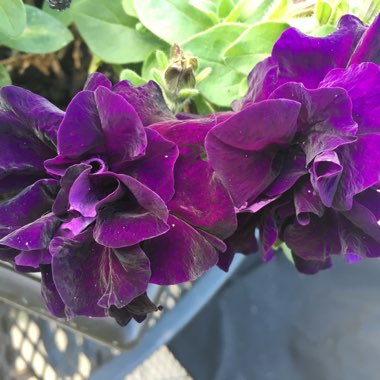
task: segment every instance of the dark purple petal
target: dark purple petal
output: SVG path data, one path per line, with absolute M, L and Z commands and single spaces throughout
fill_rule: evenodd
M 93 316 L 106 316 L 107 308 L 114 305 L 120 308 L 125 306 L 135 298 L 146 290 L 150 274 L 148 259 L 139 247 L 132 247 L 127 249 L 115 250 L 101 246 L 93 241 L 91 228 L 85 232 L 72 239 L 54 238 L 50 249 L 53 255 L 53 260 L 52 264 L 54 281 L 67 309 L 66 313 L 72 316 L 78 315 Z
M 11 198 L 0 202 L 0 239 L 14 230 L 32 222 L 50 210 L 58 190 L 58 181 L 51 179 L 40 180 L 28 187 L 18 194 Z
M 58 153 L 63 155 L 67 158 L 78 158 L 86 153 L 90 152 L 94 154 L 104 152 L 104 139 L 94 92 L 88 91 L 81 91 L 74 97 L 68 106 L 62 123 L 59 129 L 58 136 Z
M 99 306 L 107 308 L 113 305 L 119 308 L 126 306 L 136 297 L 140 295 L 146 291 L 151 274 L 149 259 L 138 245 L 132 247 L 114 250 L 108 257 L 109 262 L 107 266 L 104 265 L 100 273 L 107 278 L 107 287 L 102 297 L 98 302 Z
M 173 143 L 167 140 L 155 131 L 147 128 L 146 131 L 148 142 L 147 148 L 144 156 L 139 159 L 126 164 L 124 170 L 122 167 L 120 171 L 128 174 L 128 175 L 133 177 L 157 193 L 163 200 L 166 203 L 174 196 L 174 166 L 179 154 L 177 146 Z
M 240 100 L 234 101 L 232 105 L 233 110 L 238 111 L 248 106 L 253 103 L 268 99 L 269 96 L 278 85 L 277 83 L 278 79 L 277 77 L 278 73 L 278 64 L 276 60 L 271 57 L 269 57 L 256 65 L 253 69 L 248 76 L 248 90 L 244 97 Z
M 117 202 L 103 203 L 98 212 L 97 220 L 94 231 L 94 238 L 98 243 L 108 247 L 118 248 L 135 245 L 144 240 L 158 236 L 168 231 L 169 227 L 166 222 L 168 217 L 168 211 L 165 204 L 159 196 L 144 185 L 137 181 L 133 178 L 125 175 L 114 175 L 126 188 L 128 191 L 124 197 Z
M 312 260 L 324 262 L 332 255 L 338 255 L 341 251 L 341 247 L 338 226 L 339 220 L 337 216 L 334 212 L 327 209 L 325 212 L 324 217 L 320 218 L 314 214 L 310 215 L 310 220 L 308 224 L 303 226 L 295 222 L 287 226 L 283 234 L 283 240 L 295 255 L 305 260 Z
M 296 214 L 297 221 L 299 224 L 304 226 L 310 223 L 310 218 L 312 214 L 322 217 L 325 209 L 317 193 L 313 188 L 309 181 L 305 179 L 305 181 L 297 186 L 294 191 L 294 203 Z
M 223 239 L 231 235 L 236 228 L 236 219 L 235 214 L 230 196 L 205 159 L 204 143 L 206 134 L 214 124 L 211 119 L 203 119 L 166 124 L 156 125 L 153 127 L 168 139 L 176 143 L 181 153 L 176 162 L 174 171 L 175 195 L 168 205 L 171 212 L 185 221 Z
M 5 119 L 12 120 L 17 120 L 17 124 L 21 124 L 23 129 L 28 130 L 33 133 L 35 138 L 43 142 L 51 148 L 54 149 L 57 139 L 57 130 L 63 118 L 64 113 L 44 98 L 24 89 L 14 86 L 8 86 L 0 88 L 0 103 L 1 117 L 0 115 L 1 125 Z
M 311 182 L 315 190 L 318 194 L 321 200 L 326 207 L 331 207 L 332 205 L 334 196 L 340 180 L 343 169 L 338 156 L 336 152 L 327 151 L 320 154 L 315 158 L 310 170 L 311 178 Z
M 91 91 L 95 91 L 99 86 L 105 87 L 108 89 L 112 89 L 112 84 L 110 80 L 104 75 L 102 73 L 96 72 L 94 73 L 93 73 L 88 77 L 86 82 L 84 86 L 84 90 Z
M 171 227 L 167 233 L 156 238 L 148 241 L 144 245 L 144 250 L 148 256 L 151 263 L 152 276 L 150 282 L 162 285 L 171 285 L 194 280 L 217 263 L 218 259 L 218 254 L 215 248 L 205 238 L 189 225 L 180 219 L 170 215 L 168 221 Z
M 275 217 L 273 212 L 266 212 L 263 216 L 260 222 L 260 243 L 259 250 L 261 257 L 262 255 L 263 260 L 267 262 L 273 259 L 274 253 L 272 249 L 273 245 L 277 242 L 279 234 L 278 228 Z
M 55 284 L 53 280 L 52 270 L 50 265 L 42 265 L 41 268 L 41 293 L 46 305 L 46 306 L 50 313 L 59 318 L 66 317 L 65 306 L 58 292 Z
M 257 226 L 257 219 L 253 214 L 249 213 L 239 213 L 237 215 L 238 225 L 237 230 L 233 233 L 234 234 L 227 239 L 226 238 L 227 250 L 219 254 L 218 267 L 227 272 L 229 268 L 236 253 L 241 253 L 245 255 L 255 254 L 258 250 L 258 246 L 257 241 L 255 235 L 255 230 Z
M 155 82 L 151 81 L 141 86 L 135 87 L 127 81 L 122 81 L 114 86 L 114 92 L 123 96 L 129 104 L 131 104 L 139 116 L 145 126 L 151 125 L 151 124 L 168 120 L 172 120 L 176 118 L 169 109 L 163 97 L 161 89 Z
M 157 311 L 161 310 L 161 307 L 154 304 L 145 293 L 137 297 L 126 306 L 122 308 L 118 309 L 116 306 L 112 305 L 109 310 L 110 317 L 113 317 L 120 326 L 126 326 L 133 317 L 139 323 L 146 319 L 147 314 Z
M 365 62 L 373 62 L 380 66 L 380 16 L 378 15 L 373 22 L 370 27 L 366 30 L 358 44 L 350 60 L 349 64 L 353 64 Z
M 99 117 L 104 136 L 104 141 L 108 158 L 109 164 L 117 166 L 126 161 L 132 160 L 142 156 L 145 152 L 147 141 L 146 134 L 142 123 L 134 108 L 121 96 L 104 87 L 99 87 L 95 92 L 95 98 Z
M 206 141 L 206 148 L 209 162 L 231 194 L 236 207 L 240 207 L 249 200 L 253 201 L 275 179 L 279 172 L 279 168 L 273 167 L 273 161 L 279 148 L 290 143 L 295 134 L 297 126 L 296 122 L 300 107 L 299 103 L 288 100 L 270 100 L 251 105 L 222 123 L 213 128 L 207 136 Z
M 293 258 L 295 265 L 295 266 L 299 272 L 310 275 L 315 274 L 322 270 L 328 269 L 332 267 L 332 262 L 330 257 L 326 258 L 327 259 L 323 261 L 317 260 L 306 260 L 294 254 L 293 253 Z
M 364 63 L 359 65 L 353 65 L 345 69 L 338 69 L 330 71 L 321 84 L 324 87 L 340 87 L 345 89 L 349 95 L 352 102 L 352 113 L 353 117 L 359 126 L 358 134 L 369 133 L 373 132 L 380 133 L 380 68 L 376 65 L 372 63 Z
M 356 140 L 354 136 L 357 131 L 357 124 L 352 118 L 352 103 L 346 91 L 340 88 L 321 88 L 313 90 L 309 90 L 299 83 L 287 83 L 277 89 L 271 94 L 271 99 L 284 98 L 296 101 L 302 104 L 299 116 L 297 136 L 298 142 L 306 155 L 306 164 L 308 165 L 314 158 L 318 154 L 327 150 L 332 150 L 337 148 L 338 146 L 350 143 Z
M 41 217 L 32 223 L 25 225 L 7 235 L 0 240 L 0 245 L 5 245 L 5 246 L 23 251 L 27 251 L 47 249 L 52 238 L 60 222 L 56 216 L 51 213 Z
M 89 165 L 85 164 L 76 164 L 78 165 L 73 165 L 68 168 L 65 172 L 60 182 L 61 187 L 59 191 L 52 207 L 52 210 L 55 215 L 61 218 L 63 218 L 67 216 L 70 207 L 69 202 L 69 195 L 71 187 L 80 174 L 87 169 L 89 169 Z
M 333 206 L 338 209 L 343 210 L 349 210 L 352 206 L 352 198 L 356 195 L 380 182 L 380 134 L 367 134 L 359 137 L 358 141 L 352 144 L 346 145 L 339 149 L 339 155 L 343 168 L 344 168 L 339 183 L 334 200 Z
M 345 67 L 348 62 L 355 47 L 366 28 L 360 20 L 350 14 L 342 17 L 335 32 L 325 37 L 314 37 L 306 35 L 296 29 L 292 28 L 285 31 L 273 47 L 272 57 L 278 61 L 278 81 L 280 85 L 285 82 L 296 81 L 303 83 L 308 88 L 315 88 L 324 77 L 331 69 L 339 67 Z

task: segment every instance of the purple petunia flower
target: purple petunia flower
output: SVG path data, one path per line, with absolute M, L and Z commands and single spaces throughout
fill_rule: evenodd
M 362 257 L 380 257 L 380 195 L 378 191 L 380 183 L 380 50 L 378 43 L 380 33 L 380 17 L 370 27 L 366 27 L 354 16 L 343 16 L 334 34 L 321 38 L 307 36 L 294 29 L 286 30 L 273 48 L 272 56 L 257 65 L 249 75 L 249 90 L 243 99 L 234 103 L 235 114 L 212 128 L 205 141 L 209 162 L 231 194 L 235 205 L 243 215 L 251 213 L 251 229 L 259 227 L 262 254 L 267 261 L 273 256 L 272 247 L 281 238 L 291 249 L 298 269 L 306 273 L 314 273 L 331 265 L 331 255 L 343 255 L 348 262 L 356 262 Z M 241 237 L 246 228 L 238 228 L 235 239 Z
M 227 248 L 223 241 L 236 230 L 236 217 L 231 197 L 203 158 L 205 135 L 215 123 L 215 118 L 177 120 L 164 103 L 159 87 L 152 82 L 136 88 L 124 81 L 114 86 L 101 74 L 94 74 L 70 103 L 64 113 L 56 109 L 44 100 L 28 92 L 12 87 L 1 89 L 4 105 L 0 111 L 2 119 L 1 131 L 6 137 L 3 143 L 4 180 L 1 206 L 5 212 L 1 226 L 4 230 L 0 240 L 1 258 L 15 263 L 20 270 L 40 270 L 42 277 L 42 294 L 50 312 L 59 317 L 89 316 L 94 317 L 113 316 L 121 324 L 125 324 L 132 318 L 141 322 L 147 313 L 158 310 L 145 295 L 149 283 L 168 285 L 193 280 L 218 263 L 219 258 Z M 26 217 L 10 214 L 19 207 L 27 213 Z

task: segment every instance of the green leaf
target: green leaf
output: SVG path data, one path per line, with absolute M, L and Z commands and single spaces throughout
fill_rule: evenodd
M 217 1 L 213 0 L 190 0 L 189 4 L 193 6 L 193 7 L 198 9 L 206 15 L 210 19 L 213 24 L 217 24 L 219 22 L 218 11 L 218 5 Z
M 137 18 L 137 14 L 133 3 L 133 0 L 122 0 L 122 5 L 124 10 L 126 14 L 132 17 L 133 17 Z
M 151 31 L 156 35 L 168 43 L 172 44 L 185 39 L 208 28 L 213 24 L 207 15 L 206 15 L 198 9 L 190 5 L 187 0 L 134 0 L 134 4 L 139 20 Z
M 146 83 L 146 80 L 145 80 L 136 73 L 133 71 L 129 69 L 125 69 L 121 71 L 120 76 L 120 80 L 127 80 L 133 84 L 134 86 L 138 86 Z
M 318 21 L 321 25 L 323 25 L 327 24 L 331 16 L 333 9 L 331 3 L 327 0 L 317 0 L 315 7 L 315 15 Z
M 280 246 L 281 249 L 286 258 L 294 265 L 295 263 L 293 257 L 293 255 L 291 249 L 285 244 L 287 243 L 282 243 Z
M 204 115 L 210 114 L 215 112 L 215 111 L 212 106 L 201 94 L 198 95 L 192 98 L 192 102 L 193 101 L 195 105 L 197 110 L 197 114 Z
M 237 0 L 220 0 L 219 2 L 218 11 L 218 15 L 220 18 L 224 18 L 228 16 L 234 8 L 236 6 Z
M 250 24 L 252 24 L 263 21 L 268 20 L 281 18 L 286 12 L 289 6 L 289 0 L 260 0 L 256 1 L 248 0 L 240 0 L 235 7 L 227 17 L 225 21 L 241 21 Z
M 244 74 L 248 74 L 257 63 L 270 55 L 272 48 L 274 44 L 285 30 L 290 27 L 288 24 L 280 22 L 265 22 L 263 23 L 254 25 L 244 32 L 233 44 L 229 46 L 225 53 L 225 61 L 230 67 L 235 69 Z
M 323 25 L 317 28 L 312 31 L 311 35 L 317 37 L 323 37 L 328 35 L 332 33 L 336 30 L 336 27 L 334 25 L 328 24 L 327 25 Z
M 23 31 L 26 25 L 26 13 L 24 5 L 22 0 L 0 0 L 0 40 L 2 41 L 9 38 L 14 38 L 19 36 Z
M 0 65 L 0 87 L 1 87 L 12 84 L 12 82 L 10 76 L 8 72 L 4 66 L 5 65 Z
M 23 32 L 19 37 L 5 41 L 4 40 L 4 45 L 17 50 L 30 53 L 39 54 L 47 54 L 59 50 L 72 41 L 73 37 L 71 32 L 58 20 L 37 8 L 32 6 L 25 5 L 27 20 L 27 25 Z
M 248 29 L 247 25 L 232 23 L 227 23 L 214 26 L 206 31 L 198 34 L 180 44 L 182 48 L 198 58 L 199 66 L 199 72 L 209 66 L 212 70 L 210 74 L 199 86 L 199 91 L 211 102 L 221 106 L 229 106 L 232 100 L 239 96 L 239 87 L 244 75 L 232 69 L 225 64 L 224 59 L 224 52 L 238 37 Z
M 163 75 L 163 73 L 164 69 L 162 68 L 161 64 L 157 59 L 157 53 L 154 51 L 147 56 L 143 63 L 142 70 L 142 77 L 146 80 L 152 80 L 153 78 L 152 73 L 152 69 L 161 70 Z M 165 50 L 164 48 L 162 53 L 166 56 L 170 56 L 170 49 L 168 45 Z
M 129 16 L 125 13 L 122 4 L 122 0 L 96 0 L 96 7 L 93 0 L 84 0 L 74 7 L 76 25 L 80 33 L 92 51 L 104 61 L 111 63 L 116 63 L 120 64 L 125 63 L 139 62 L 143 61 L 152 50 L 161 46 L 162 44 L 157 38 L 144 28 L 138 32 L 136 29 L 136 19 Z

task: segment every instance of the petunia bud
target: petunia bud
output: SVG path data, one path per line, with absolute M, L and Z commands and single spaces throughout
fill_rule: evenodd
M 185 55 L 181 48 L 175 43 L 172 48 L 171 54 L 171 58 L 168 66 L 165 72 L 164 76 L 167 88 L 170 94 L 175 97 L 182 89 L 187 88 L 195 88 L 196 82 L 194 71 L 198 68 L 198 63 L 197 58 L 190 56 Z

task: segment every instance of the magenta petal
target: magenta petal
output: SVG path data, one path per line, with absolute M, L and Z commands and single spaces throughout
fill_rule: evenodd
M 58 292 L 53 279 L 52 270 L 50 265 L 42 265 L 41 268 L 41 293 L 44 300 L 47 308 L 51 314 L 59 318 L 66 317 L 65 306 Z
M 353 54 L 349 63 L 350 65 L 352 64 L 366 62 L 373 62 L 380 66 L 380 16 L 378 15 L 373 22 L 365 32 L 362 37 L 357 46 Z
M 98 243 L 111 248 L 120 248 L 135 245 L 144 240 L 158 236 L 168 231 L 169 227 L 166 222 L 168 217 L 168 211 L 165 204 L 159 196 L 148 188 L 131 177 L 124 175 L 117 175 L 117 177 L 130 193 L 123 198 L 116 202 L 105 203 L 99 210 L 97 220 L 94 231 L 94 238 Z
M 138 245 L 129 248 L 117 249 L 108 254 L 108 265 L 103 265 L 104 271 L 101 272 L 103 276 L 107 278 L 107 287 L 103 295 L 98 301 L 98 305 L 102 307 L 108 308 L 114 305 L 118 308 L 122 308 L 131 302 L 132 300 L 146 291 L 151 274 L 149 259 Z
M 205 151 L 204 146 L 205 136 L 214 124 L 214 120 L 202 118 L 198 120 L 190 120 L 181 122 L 156 124 L 153 128 L 170 140 L 176 143 L 180 151 L 174 170 L 175 194 L 168 206 L 171 212 L 188 223 L 223 239 L 231 235 L 236 228 L 236 219 L 232 201 L 224 186 L 216 176 L 209 164 L 205 159 Z
M 97 106 L 94 93 L 90 91 L 81 91 L 74 97 L 68 106 L 62 123 L 59 129 L 58 136 L 58 153 L 70 158 L 77 158 L 88 152 L 96 153 L 104 151 L 103 142 L 103 133 L 101 128 L 101 124 L 99 119 Z
M 179 154 L 177 146 L 172 142 L 162 137 L 156 131 L 146 128 L 146 132 L 148 140 L 147 148 L 144 156 L 127 164 L 124 171 L 154 191 L 163 199 L 166 204 L 174 195 L 174 166 Z M 120 172 L 124 172 L 122 168 Z
M 93 91 L 94 91 L 100 86 L 104 87 L 108 89 L 112 89 L 112 84 L 110 80 L 104 75 L 102 73 L 96 72 L 94 73 L 93 73 L 88 77 L 84 86 L 84 90 Z
M 147 137 L 142 123 L 138 115 L 132 106 L 121 96 L 104 87 L 98 87 L 95 92 L 95 96 L 99 117 L 104 135 L 104 140 L 109 159 L 110 166 L 117 165 L 127 160 L 135 159 L 144 154 L 147 143 Z
M 321 200 L 326 207 L 331 207 L 332 205 L 334 196 L 340 179 L 343 169 L 338 156 L 336 152 L 327 151 L 318 155 L 315 159 L 310 170 L 311 176 L 311 182 L 315 191 L 317 191 Z
M 278 174 L 278 169 L 273 167 L 273 161 L 278 149 L 283 145 L 289 144 L 293 138 L 297 127 L 296 123 L 300 106 L 297 102 L 286 100 L 269 100 L 250 106 L 213 128 L 206 137 L 206 148 L 209 162 L 231 194 L 236 207 L 240 207 L 249 200 L 253 201 L 275 178 Z
M 40 266 L 40 265 L 51 264 L 51 255 L 48 249 L 42 249 L 40 250 L 24 251 L 15 257 L 15 264 L 18 266 L 37 268 L 41 267 Z
M 23 190 L 22 192 L 7 200 L 0 202 L 0 239 L 10 232 L 32 222 L 50 210 L 56 194 L 58 190 L 58 181 L 51 179 L 40 180 Z
M 165 285 L 171 285 L 194 280 L 217 263 L 218 259 L 218 254 L 216 250 L 208 241 L 208 240 L 189 225 L 181 220 L 173 216 L 169 216 L 170 231 L 163 235 L 148 241 L 144 245 L 144 250 L 150 259 L 152 273 L 151 282 L 156 284 Z
M 169 109 L 163 97 L 161 89 L 155 82 L 151 81 L 141 86 L 135 87 L 127 81 L 122 81 L 114 86 L 114 92 L 121 95 L 128 103 L 132 105 L 142 121 L 145 127 L 155 123 L 170 120 L 175 120 L 175 116 Z
M 60 223 L 60 220 L 51 213 L 46 215 L 45 215 L 35 221 L 20 228 L 3 237 L 0 241 L 0 245 L 5 245 L 5 246 L 23 251 L 39 250 L 48 248 L 50 242 L 53 237 L 56 230 Z

